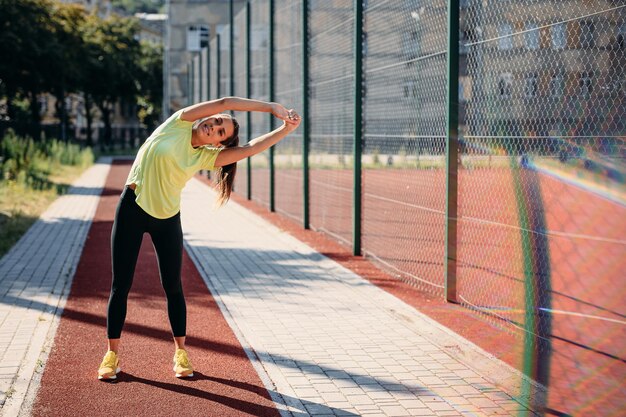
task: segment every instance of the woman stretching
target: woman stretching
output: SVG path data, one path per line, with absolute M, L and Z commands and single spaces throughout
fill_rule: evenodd
M 185 349 L 186 323 L 186 306 L 181 283 L 183 240 L 180 218 L 180 194 L 187 181 L 200 169 L 217 169 L 218 204 L 223 205 L 230 198 L 238 161 L 264 151 L 284 138 L 300 125 L 300 117 L 292 110 L 288 110 L 280 104 L 233 97 L 219 99 L 201 103 L 179 110 L 155 130 L 138 151 L 116 210 L 112 233 L 112 285 L 107 314 L 108 349 L 98 371 L 98 378 L 102 380 L 114 380 L 120 371 L 118 352 L 122 328 L 126 317 L 127 301 L 143 236 L 146 232 L 150 234 L 157 256 L 161 282 L 166 293 L 168 314 L 175 346 L 174 369 L 176 377 L 193 377 L 193 369 Z M 224 111 L 268 111 L 284 122 L 282 126 L 239 147 L 239 126 L 236 120 Z

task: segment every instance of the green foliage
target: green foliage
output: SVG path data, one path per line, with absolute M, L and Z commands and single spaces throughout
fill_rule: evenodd
M 31 134 L 37 139 L 40 119 L 37 97 L 43 93 L 53 93 L 57 98 L 57 117 L 68 126 L 63 103 L 69 93 L 83 92 L 85 96 L 87 119 L 91 121 L 91 105 L 96 104 L 100 110 L 105 126 L 105 138 L 110 139 L 111 132 L 110 125 L 115 103 L 122 101 L 140 104 L 142 121 L 149 127 L 158 119 L 162 98 L 161 48 L 144 46 L 138 42 L 139 26 L 137 19 L 112 15 L 104 20 L 96 14 L 88 14 L 82 6 L 49 0 L 0 0 L 0 99 L 4 98 L 7 106 L 7 120 L 13 123 L 26 123 L 37 127 Z M 137 7 L 137 11 L 154 11 L 146 8 L 163 4 L 158 0 L 120 1 L 130 7 Z M 15 103 L 27 102 L 26 120 Z
M 0 58 L 0 77 L 7 100 L 7 112 L 10 119 L 15 114 L 12 107 L 13 99 L 21 97 L 29 98 L 31 120 L 38 125 L 39 121 L 38 105 L 36 99 L 37 95 L 45 89 L 48 81 L 52 79 L 47 72 L 49 64 L 55 61 L 55 45 L 52 26 L 52 3 L 48 0 L 0 0 Z
M 84 93 L 90 96 L 100 111 L 104 124 L 104 139 L 107 146 L 111 141 L 111 119 L 116 101 L 134 101 L 139 92 L 141 73 L 139 66 L 139 62 L 141 55 L 141 47 L 138 40 L 139 26 L 137 20 L 113 15 L 103 20 L 92 14 L 87 20 L 84 37 L 86 45 L 86 52 L 84 60 L 86 78 L 83 88 Z
M 0 169 L 1 175 L 0 182 L 4 181 L 15 182 L 39 189 L 49 186 L 48 176 L 61 165 L 79 166 L 85 167 L 93 163 L 94 157 L 91 148 L 81 149 L 79 145 L 53 140 L 36 142 L 29 138 L 18 137 L 10 130 L 0 142 Z
M 137 98 L 137 102 L 139 106 L 139 119 L 150 131 L 157 127 L 159 123 L 162 104 L 163 92 L 163 54 L 162 47 L 146 42 L 141 42 L 141 55 L 139 60 L 139 64 L 141 77 L 139 81 L 139 94 Z

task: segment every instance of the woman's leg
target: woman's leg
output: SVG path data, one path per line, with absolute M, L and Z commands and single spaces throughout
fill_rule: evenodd
M 173 360 L 174 364 L 173 369 L 177 378 L 193 377 L 193 369 L 185 347 L 186 323 L 186 304 L 182 289 L 181 276 L 183 240 L 180 218 L 180 213 L 171 218 L 163 220 L 151 220 L 149 229 L 157 256 L 162 285 L 166 293 L 168 309 L 168 314 L 176 348 Z
M 186 304 L 182 288 L 181 277 L 183 242 L 183 238 L 179 214 L 171 218 L 161 220 L 151 219 L 149 230 L 157 256 L 161 281 L 167 300 L 168 314 L 171 327 L 177 348 L 184 349 L 184 345 L 186 333 Z
M 109 339 L 109 350 L 117 351 L 119 340 L 126 315 L 128 294 L 132 285 L 133 277 L 146 223 L 146 213 L 136 204 L 134 192 L 127 188 L 122 195 L 117 208 L 111 236 L 112 266 L 113 275 L 111 291 L 108 307 L 107 322 L 107 335 Z

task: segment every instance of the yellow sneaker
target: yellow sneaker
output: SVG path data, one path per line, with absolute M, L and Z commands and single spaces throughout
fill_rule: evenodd
M 186 350 L 177 348 L 173 359 L 174 363 L 174 368 L 175 376 L 179 378 L 193 377 L 193 370 L 192 365 L 188 357 Z
M 119 360 L 116 353 L 112 351 L 108 351 L 105 355 L 103 360 L 98 371 L 98 379 L 103 380 L 114 380 L 117 378 L 117 374 L 122 370 L 119 366 Z

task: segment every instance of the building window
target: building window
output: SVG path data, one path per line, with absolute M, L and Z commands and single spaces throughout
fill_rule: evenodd
M 402 53 L 404 60 L 409 61 L 414 59 L 418 57 L 420 53 L 420 48 L 419 35 L 417 31 L 412 31 L 410 32 L 403 32 L 401 40 L 401 47 Z
M 513 48 L 512 39 L 512 24 L 506 22 L 499 25 L 499 36 L 498 45 L 499 49 L 504 50 L 509 50 Z
M 540 45 L 540 35 L 538 27 L 536 23 L 532 22 L 527 22 L 525 25 L 525 32 L 524 36 L 526 48 L 529 50 L 535 50 L 539 49 Z
M 502 73 L 499 78 L 498 87 L 498 94 L 500 98 L 511 98 L 512 92 L 513 77 L 511 73 Z
M 550 96 L 554 98 L 558 98 L 562 97 L 564 90 L 564 77 L 563 73 L 559 72 L 555 72 L 551 76 L 549 88 Z
M 418 96 L 418 90 L 417 85 L 415 81 L 408 81 L 403 83 L 403 97 L 406 98 L 414 98 Z
M 580 36 L 580 44 L 581 48 L 587 48 L 595 46 L 595 24 L 591 21 L 580 21 L 580 28 L 581 29 Z
M 460 77 L 459 80 L 458 91 L 459 103 L 465 103 L 471 99 L 471 79 L 468 77 Z
M 622 23 L 618 26 L 617 41 L 617 45 L 619 49 L 623 48 L 626 44 L 626 22 Z
M 187 36 L 187 51 L 200 51 L 200 49 L 208 45 L 209 37 L 209 30 L 208 26 L 202 25 L 194 25 L 188 27 Z
M 590 98 L 592 91 L 592 73 L 587 71 L 579 73 L 579 92 L 582 97 L 587 99 Z
M 533 98 L 537 96 L 538 92 L 538 75 L 536 72 L 532 72 L 527 74 L 525 80 L 525 98 Z
M 550 28 L 553 49 L 564 49 L 566 46 L 566 26 L 563 22 L 555 25 Z

